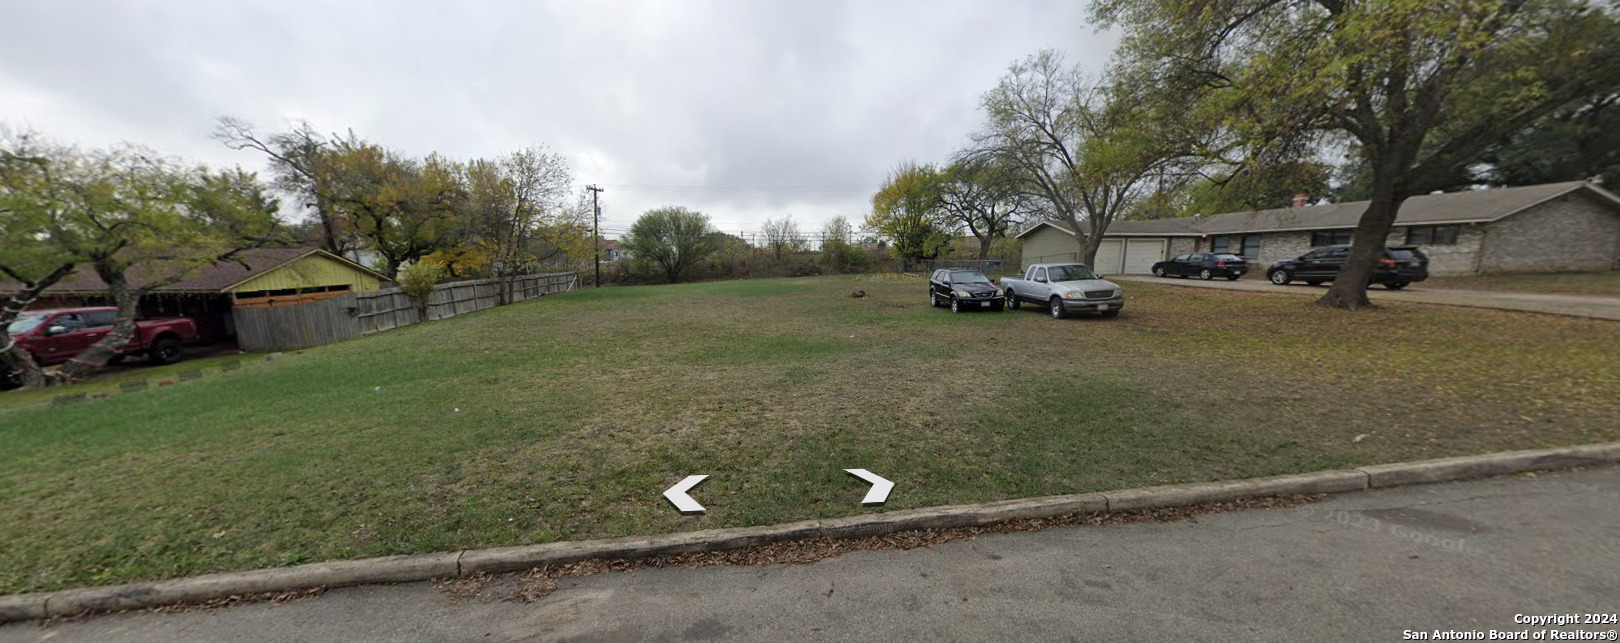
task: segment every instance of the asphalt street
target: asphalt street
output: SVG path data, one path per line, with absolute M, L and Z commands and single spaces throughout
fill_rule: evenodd
M 562 580 L 557 591 L 531 604 L 503 599 L 511 593 L 496 585 L 477 597 L 457 599 L 427 583 L 347 588 L 280 605 L 265 603 L 178 613 L 131 612 L 50 625 L 23 623 L 0 627 L 0 643 L 94 641 L 811 641 L 900 640 L 1169 641 L 1402 641 L 1404 632 L 1577 631 L 1612 633 L 1619 625 L 1534 626 L 1515 622 L 1517 616 L 1620 613 L 1620 467 L 1350 493 L 1301 507 L 1207 514 L 1188 521 L 1053 529 L 1036 532 L 988 535 L 909 551 L 864 551 L 805 565 L 641 570 Z

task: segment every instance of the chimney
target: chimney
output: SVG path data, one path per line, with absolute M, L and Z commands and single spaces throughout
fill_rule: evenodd
M 1296 194 L 1293 201 L 1292 207 L 1297 208 L 1303 207 L 1307 205 L 1309 201 L 1309 195 L 1301 192 Z

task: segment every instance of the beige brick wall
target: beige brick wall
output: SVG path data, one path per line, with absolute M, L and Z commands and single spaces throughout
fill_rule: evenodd
M 1168 253 L 1170 258 L 1183 254 L 1197 251 L 1196 244 L 1198 240 L 1196 237 L 1171 237 L 1170 240 Z
M 1582 271 L 1616 269 L 1620 250 L 1620 214 L 1613 208 L 1584 193 L 1574 193 L 1487 225 L 1478 268 L 1483 273 Z

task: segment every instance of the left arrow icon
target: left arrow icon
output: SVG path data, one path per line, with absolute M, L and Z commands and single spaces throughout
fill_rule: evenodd
M 705 508 L 690 497 L 686 493 L 707 478 L 709 475 L 691 475 L 663 492 L 663 496 L 684 515 L 700 514 L 705 512 Z

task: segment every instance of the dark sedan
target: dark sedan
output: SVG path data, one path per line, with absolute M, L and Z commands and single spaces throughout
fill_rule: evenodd
M 1178 256 L 1170 260 L 1159 262 L 1153 265 L 1152 272 L 1155 276 L 1162 277 L 1174 276 L 1181 277 L 1197 277 L 1204 280 L 1209 280 L 1219 276 L 1234 281 L 1246 274 L 1249 268 L 1247 260 L 1240 256 L 1227 253 L 1198 252 Z

